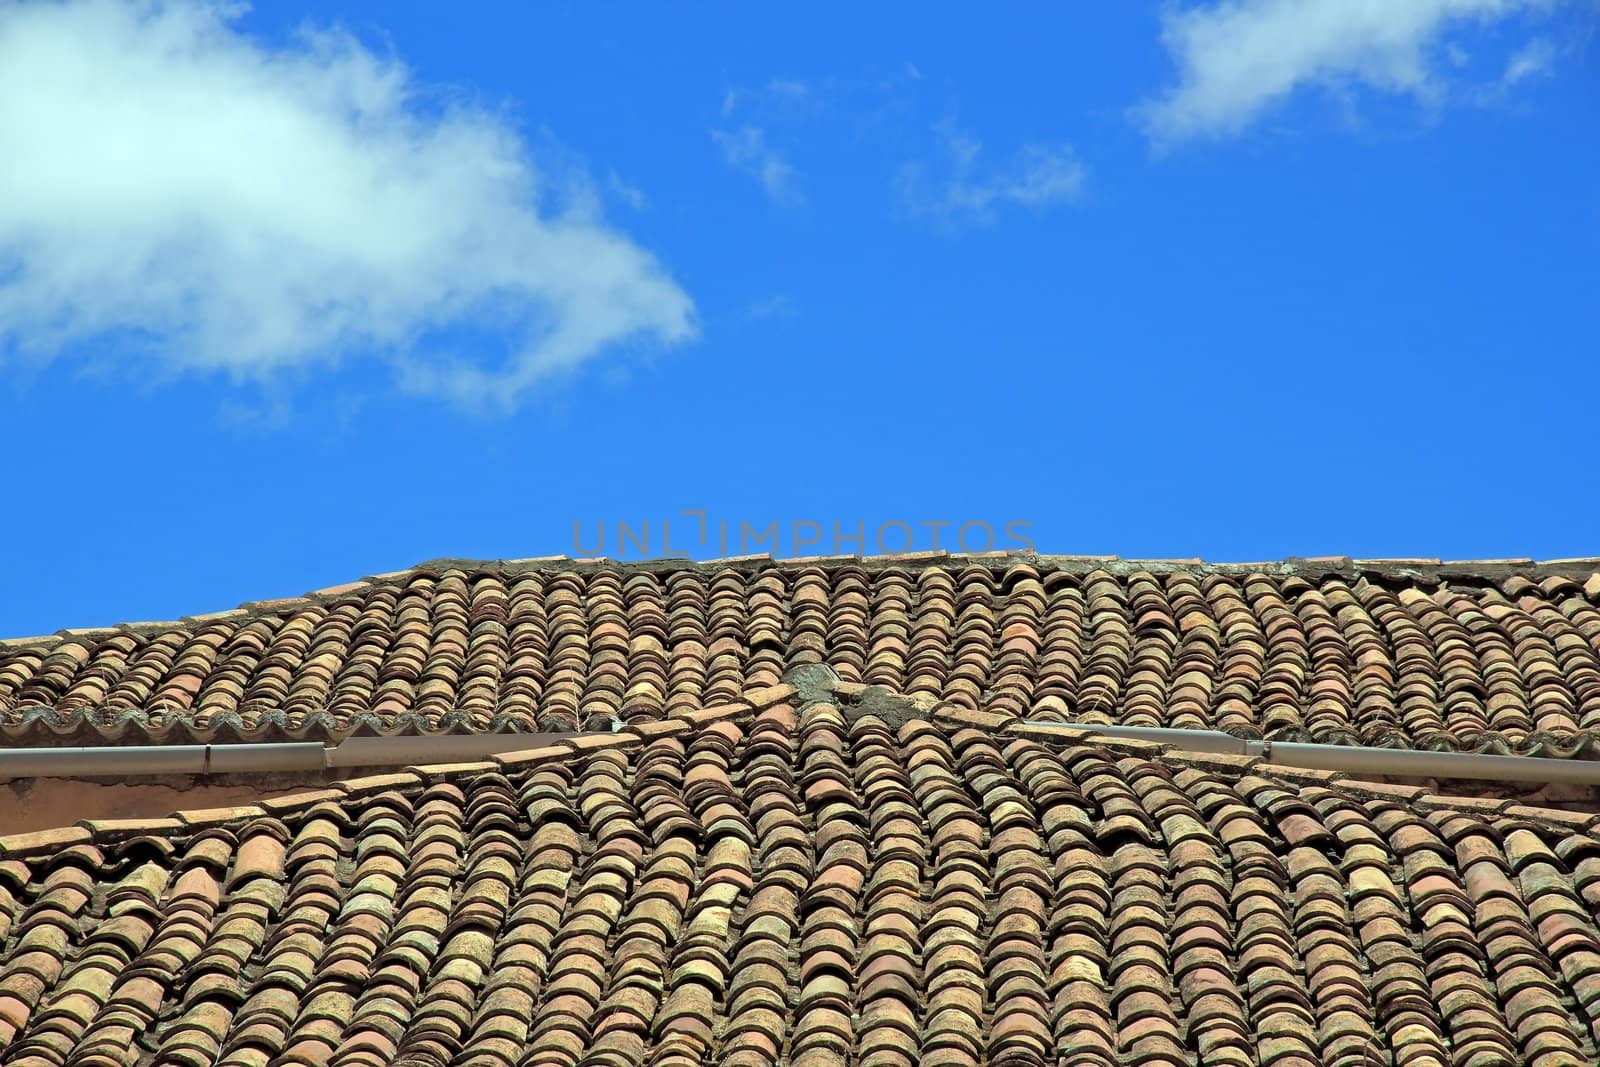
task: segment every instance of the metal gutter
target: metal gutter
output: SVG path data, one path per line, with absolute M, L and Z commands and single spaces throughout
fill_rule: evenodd
M 1247 740 L 1219 731 L 1051 722 L 1024 721 L 1021 726 L 1056 731 L 1073 738 L 1097 736 L 1143 740 L 1172 746 L 1182 751 L 1227 754 L 1261 758 L 1278 765 L 1352 773 L 1418 778 L 1443 778 L 1600 786 L 1600 761 L 1489 754 L 1443 752 L 1325 744 Z
M 594 736 L 593 731 L 351 738 L 331 747 L 318 742 L 248 744 L 0 749 L 0 779 L 55 777 L 130 777 L 164 775 L 220 775 L 308 772 L 373 767 L 471 762 L 498 754 L 544 747 L 577 737 Z M 1021 725 L 1075 739 L 1097 736 L 1151 741 L 1185 751 L 1257 757 L 1286 766 L 1399 777 L 1468 779 L 1600 786 L 1600 761 L 1249 740 L 1218 731 L 1070 723 L 1024 721 Z
M 222 775 L 309 772 L 367 767 L 424 765 L 476 761 L 492 755 L 544 747 L 569 739 L 593 735 L 592 731 L 459 735 L 421 737 L 352 737 L 332 747 L 319 742 L 80 747 L 0 749 L 0 780 L 53 777 L 128 777 L 166 775 Z
M 235 745 L 210 745 L 34 748 L 0 749 L 0 779 L 12 778 L 275 773 L 324 769 L 326 746 L 318 742 Z

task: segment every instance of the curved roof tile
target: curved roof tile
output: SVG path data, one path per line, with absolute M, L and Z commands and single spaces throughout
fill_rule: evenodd
M 937 553 L 906 557 L 671 562 L 443 560 L 290 599 L 257 602 L 231 612 L 0 643 L 0 745 L 343 737 L 350 734 L 572 729 L 613 718 L 642 722 L 775 681 L 793 666 L 827 662 L 844 677 L 975 707 L 981 704 L 1049 719 L 1220 729 L 1246 736 L 1437 749 L 1592 756 L 1600 752 L 1600 561 L 1353 560 L 1338 558 L 1245 564 Z
M 1219 757 L 1186 759 L 1140 743 L 1047 745 L 1008 715 L 948 706 L 894 729 L 880 717 L 822 702 L 797 708 L 788 686 L 479 765 L 413 769 L 258 805 L 0 838 L 0 1058 L 9 1063 L 298 1065 L 670 1063 L 1225 1064 L 1518 1063 L 1563 1067 L 1600 1060 L 1600 817 L 1456 797 Z

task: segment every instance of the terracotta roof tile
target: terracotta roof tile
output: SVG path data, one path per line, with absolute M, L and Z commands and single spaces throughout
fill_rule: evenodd
M 630 1063 L 1159 1064 L 1592 1063 L 1600 1049 L 1600 845 L 1591 816 L 1360 783 L 1273 766 L 1018 728 L 1013 713 L 965 708 L 892 726 L 865 703 L 798 705 L 757 691 L 666 721 L 678 729 L 633 730 L 480 763 L 381 775 L 255 806 L 138 822 L 104 822 L 0 840 L 0 1060 L 19 1063 L 460 1064 Z
M 1600 576 L 1593 561 L 1473 561 L 1304 559 L 1249 565 L 1006 554 L 793 560 L 741 557 L 704 563 L 541 560 L 498 562 L 442 560 L 293 598 L 183 620 L 0 642 L 0 740 L 7 744 L 134 743 L 583 728 L 656 720 L 731 702 L 741 694 L 771 687 L 792 667 L 826 663 L 849 685 L 882 686 L 915 699 L 1045 720 L 1219 729 L 1249 737 L 1562 756 L 1600 754 Z
M 86 843 L 94 839 L 92 831 L 82 826 L 71 826 L 58 829 L 11 835 L 0 838 L 0 859 L 24 858 L 43 853 L 50 853 L 75 845 Z

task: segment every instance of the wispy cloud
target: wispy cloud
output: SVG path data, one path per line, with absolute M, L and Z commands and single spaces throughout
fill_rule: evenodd
M 774 203 L 792 208 L 808 202 L 806 174 L 793 161 L 824 127 L 836 135 L 841 131 L 860 139 L 871 138 L 881 146 L 887 118 L 908 104 L 909 91 L 923 74 L 907 61 L 889 71 L 845 76 L 834 73 L 771 77 L 762 82 L 724 89 L 720 105 L 720 123 L 710 134 L 727 164 L 756 180 Z
M 812 94 L 812 86 L 806 81 L 795 78 L 774 78 L 769 80 L 766 87 L 768 93 L 774 97 L 781 99 L 794 100 L 804 100 Z
M 97 338 L 96 357 L 259 379 L 359 352 L 390 360 L 408 388 L 450 397 L 470 406 L 509 406 L 551 375 L 578 367 L 625 342 L 684 340 L 694 333 L 693 303 L 655 259 L 598 215 L 593 194 L 537 167 L 525 141 L 505 118 L 419 86 L 400 63 L 335 30 L 308 31 L 287 47 L 269 47 L 246 36 L 236 24 L 242 5 L 202 0 L 79 1 L 0 6 L 0 142 L 10 166 L 0 167 L 0 351 L 48 358 Z M 499 357 L 441 346 L 438 337 L 493 323 Z
M 1041 209 L 1079 198 L 1086 180 L 1086 169 L 1068 146 L 1035 144 L 1024 147 L 1003 165 L 985 168 L 980 157 L 983 149 L 979 141 L 947 124 L 939 126 L 945 158 L 936 164 L 912 163 L 902 166 L 895 184 L 900 207 L 908 216 L 929 220 L 943 227 L 955 228 L 993 223 L 1001 206 Z
M 765 109 L 788 106 L 816 99 L 818 85 L 805 79 L 790 77 L 773 77 L 762 85 L 751 87 L 731 87 L 725 90 L 721 106 L 721 113 L 724 118 L 729 118 L 741 108 Z
M 634 211 L 643 211 L 649 208 L 649 198 L 640 188 L 625 180 L 614 168 L 607 172 L 606 187 L 613 197 Z
M 791 206 L 802 202 L 804 198 L 799 186 L 799 174 L 783 155 L 768 144 L 764 130 L 758 126 L 746 125 L 730 130 L 713 130 L 711 136 L 720 149 L 726 162 L 734 168 L 756 179 L 771 200 L 778 204 Z
M 1178 67 L 1178 85 L 1135 111 L 1154 142 L 1165 145 L 1196 138 L 1215 138 L 1239 133 L 1299 88 L 1313 84 L 1339 92 L 1352 85 L 1425 99 L 1438 99 L 1443 89 L 1436 63 L 1439 51 L 1464 63 L 1465 52 L 1438 47 L 1441 36 L 1456 23 L 1500 21 L 1522 11 L 1551 6 L 1559 0 L 1226 0 L 1201 6 L 1170 9 L 1162 20 L 1162 41 Z
M 791 295 L 779 293 L 756 300 L 746 308 L 743 317 L 748 321 L 777 320 L 786 320 L 795 318 L 799 309 L 796 301 Z
M 1556 59 L 1556 48 L 1549 39 L 1540 37 L 1529 42 L 1510 57 L 1500 83 L 1509 87 L 1530 78 L 1549 73 Z

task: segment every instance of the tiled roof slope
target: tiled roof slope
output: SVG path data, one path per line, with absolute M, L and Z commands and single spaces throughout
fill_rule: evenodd
M 1310 560 L 1231 565 L 1062 557 L 936 556 L 634 564 L 560 559 L 513 562 L 441 561 L 290 600 L 258 603 L 215 615 L 12 642 L 0 646 L 0 744 L 326 737 L 355 733 L 569 729 L 613 716 L 643 721 L 774 682 L 794 665 L 825 662 L 845 678 L 951 701 L 1066 719 L 1226 730 L 1257 737 L 1554 755 L 1600 753 L 1600 560 L 1479 562 Z
M 1441 796 L 1231 758 L 1180 758 L 1143 743 L 1056 745 L 1003 715 L 953 708 L 899 726 L 826 703 L 796 708 L 787 685 L 731 704 L 479 765 L 413 770 L 251 807 L 0 839 L 0 1060 L 10 1065 L 298 1067 L 625 1065 L 1039 1064 L 1504 1065 L 1575 1067 L 1600 1059 L 1600 817 Z

